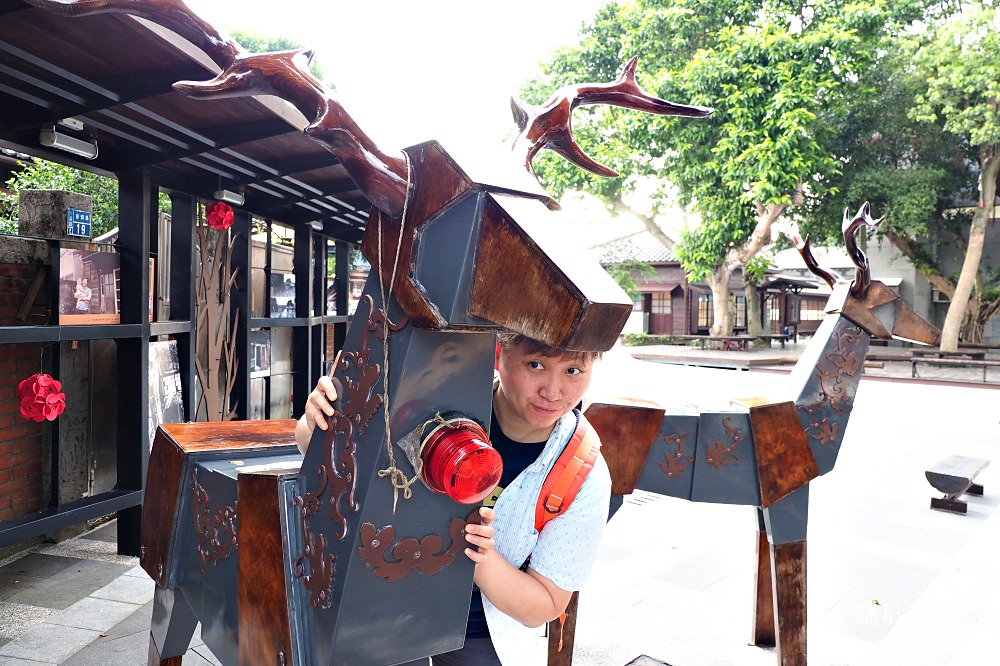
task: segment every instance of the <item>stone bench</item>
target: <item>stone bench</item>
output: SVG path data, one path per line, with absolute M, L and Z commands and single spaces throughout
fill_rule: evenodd
M 984 491 L 983 486 L 974 483 L 975 478 L 989 465 L 989 460 L 958 455 L 950 455 L 924 472 L 929 483 L 937 490 L 945 494 L 944 498 L 931 498 L 931 508 L 954 512 L 963 514 L 967 513 L 967 504 L 956 498 L 964 494 L 982 495 Z

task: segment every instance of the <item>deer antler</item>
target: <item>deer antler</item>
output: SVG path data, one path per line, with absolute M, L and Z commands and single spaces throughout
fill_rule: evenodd
M 602 104 L 643 111 L 659 115 L 672 115 L 690 117 L 705 117 L 714 112 L 712 108 L 671 103 L 648 94 L 639 87 L 635 79 L 637 57 L 633 57 L 613 83 L 591 83 L 566 86 L 558 90 L 540 107 L 530 106 L 513 97 L 511 101 L 513 116 L 520 130 L 512 144 L 512 150 L 525 149 L 524 166 L 529 172 L 533 172 L 531 161 L 540 149 L 549 148 L 579 167 L 604 177 L 616 177 L 618 172 L 597 162 L 584 153 L 573 137 L 571 118 L 572 111 L 579 106 Z
M 400 217 L 406 194 L 406 164 L 404 158 L 387 155 L 364 133 L 339 102 L 331 97 L 328 90 L 309 72 L 307 64 L 312 52 L 306 49 L 263 54 L 243 54 L 236 56 L 215 79 L 204 82 L 187 81 L 175 83 L 174 88 L 183 94 L 196 98 L 221 98 L 268 94 L 276 95 L 292 103 L 311 123 L 303 130 L 306 135 L 319 143 L 336 156 L 371 203 L 391 217 Z
M 107 13 L 129 14 L 143 17 L 175 32 L 203 50 L 222 70 L 214 79 L 204 82 L 180 81 L 173 86 L 181 93 L 194 98 L 225 98 L 272 94 L 289 101 L 311 122 L 304 132 L 337 157 L 372 204 L 393 218 L 401 215 L 406 194 L 406 163 L 402 157 L 390 157 L 379 150 L 323 85 L 309 73 L 307 64 L 312 52 L 304 49 L 264 54 L 249 54 L 232 39 L 221 34 L 187 7 L 183 0 L 29 0 L 31 4 L 60 15 L 73 17 Z
M 840 275 L 833 271 L 820 267 L 811 251 L 810 244 L 810 238 L 808 234 L 804 240 L 797 232 L 787 235 L 804 260 L 808 269 L 814 274 L 822 279 L 832 288 L 843 279 Z
M 848 208 L 845 208 L 842 228 L 846 250 L 856 267 L 856 276 L 850 291 L 852 296 L 859 300 L 864 300 L 867 296 L 871 281 L 870 269 L 867 257 L 857 244 L 857 233 L 863 226 L 876 227 L 886 218 L 872 219 L 871 214 L 871 208 L 869 202 L 864 202 L 853 219 L 849 218 Z
M 232 39 L 219 33 L 209 24 L 199 17 L 181 0 L 25 0 L 29 4 L 62 16 L 77 17 L 108 13 L 127 14 L 141 17 L 168 28 L 201 49 L 220 67 L 225 68 L 243 49 Z

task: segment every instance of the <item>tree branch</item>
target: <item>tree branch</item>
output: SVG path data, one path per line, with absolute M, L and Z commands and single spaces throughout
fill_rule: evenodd
M 951 299 L 955 290 L 955 283 L 943 275 L 940 266 L 935 258 L 931 259 L 919 252 L 917 246 L 908 238 L 897 233 L 892 229 L 885 229 L 885 236 L 895 248 L 903 254 L 909 261 L 928 281 L 933 287 Z
M 610 200 L 611 209 L 617 214 L 624 213 L 633 216 L 637 219 L 642 222 L 647 231 L 657 239 L 661 243 L 670 250 L 674 250 L 675 242 L 665 234 L 652 217 L 641 213 L 623 202 L 620 197 L 616 197 Z

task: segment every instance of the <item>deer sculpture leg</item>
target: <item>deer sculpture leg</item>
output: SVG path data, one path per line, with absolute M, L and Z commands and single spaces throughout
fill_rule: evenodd
M 805 486 L 762 511 L 769 548 L 773 612 L 773 628 L 779 666 L 803 666 L 807 663 L 806 636 L 807 599 L 806 590 L 806 537 L 808 513 L 808 486 Z M 759 602 L 761 591 L 759 585 L 757 596 Z M 758 562 L 758 572 L 762 567 L 762 563 Z
M 775 647 L 775 634 L 772 573 L 770 545 L 765 524 L 763 510 L 757 508 L 756 513 L 758 526 L 757 531 L 757 541 L 755 579 L 754 585 L 755 591 L 752 634 L 752 644 L 761 647 Z
M 154 593 L 154 603 L 150 634 L 148 666 L 180 666 L 183 655 L 189 646 L 198 621 L 187 599 L 182 591 L 156 587 Z

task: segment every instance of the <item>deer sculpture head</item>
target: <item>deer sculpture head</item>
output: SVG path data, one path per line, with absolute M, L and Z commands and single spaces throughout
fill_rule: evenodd
M 885 218 L 872 218 L 870 204 L 866 201 L 852 218 L 845 208 L 842 228 L 846 250 L 856 268 L 854 280 L 849 281 L 835 273 L 819 266 L 810 249 L 808 235 L 804 240 L 797 236 L 792 236 L 792 242 L 803 258 L 810 271 L 825 281 L 833 290 L 833 295 L 827 305 L 827 313 L 840 312 L 875 338 L 885 340 L 894 339 L 936 346 L 940 340 L 940 331 L 914 312 L 894 291 L 883 283 L 872 279 L 867 257 L 859 245 L 857 235 L 862 228 L 876 228 Z

